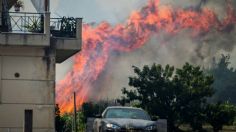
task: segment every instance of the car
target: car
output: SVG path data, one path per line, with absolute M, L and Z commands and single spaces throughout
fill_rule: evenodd
M 157 132 L 157 125 L 156 121 L 152 121 L 150 117 L 143 109 L 139 108 L 129 107 L 117 106 L 113 106 L 111 107 L 107 107 L 104 111 L 101 116 L 96 116 L 98 117 L 94 120 L 93 127 L 93 131 L 96 132 Z

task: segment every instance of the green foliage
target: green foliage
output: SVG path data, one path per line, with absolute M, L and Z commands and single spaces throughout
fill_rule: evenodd
M 61 118 L 61 119 L 63 122 L 63 126 L 61 130 L 61 132 L 72 132 L 73 128 L 73 115 L 68 113 L 64 114 Z
M 229 67 L 230 63 L 230 56 L 228 55 L 223 55 L 217 63 L 215 59 L 214 59 L 213 63 L 213 67 L 210 69 L 206 70 L 207 72 L 208 73 L 213 75 L 215 80 L 214 84 L 213 85 L 216 91 L 216 93 L 212 98 L 210 101 L 213 102 L 219 102 L 217 101 L 225 102 L 227 101 L 236 105 L 236 80 L 236 70 L 233 68 L 231 68 Z
M 60 109 L 58 104 L 56 104 L 55 109 L 55 121 L 56 131 L 59 132 L 71 132 L 72 128 L 72 123 L 73 119 L 71 115 L 67 114 L 65 114 L 62 116 L 60 112 Z
M 61 119 L 63 122 L 63 123 L 62 127 L 61 132 L 72 132 L 74 123 L 74 115 L 70 113 L 64 113 L 66 114 L 62 115 Z M 84 116 L 82 112 L 79 111 L 75 114 L 77 114 L 77 121 L 76 119 L 77 126 L 77 130 L 80 132 L 84 132 L 86 127 L 86 123 L 83 122 Z
M 43 26 L 44 26 L 42 22 L 41 23 L 41 19 L 43 19 L 43 16 L 39 17 L 32 17 L 31 19 L 31 23 L 28 24 L 23 27 L 26 28 L 29 32 L 38 33 L 42 33 L 43 31 Z
M 87 120 L 86 118 L 88 117 L 94 117 L 95 115 L 96 114 L 97 114 L 99 110 L 98 106 L 90 102 L 86 103 L 83 103 L 81 108 L 84 115 L 86 117 L 84 120 L 85 123 Z
M 85 132 L 86 126 L 86 122 L 84 122 L 86 118 L 83 112 L 79 111 L 77 113 L 77 126 L 78 126 L 77 130 L 80 132 Z
M 82 112 L 84 116 L 84 120 L 82 121 L 87 122 L 87 118 L 90 117 L 95 117 L 97 115 L 102 113 L 108 105 L 108 103 L 106 102 L 97 102 L 99 103 L 85 102 L 87 103 L 83 103 L 81 107 Z
M 179 93 L 176 99 L 177 99 L 178 105 L 177 107 L 182 121 L 186 123 L 190 123 L 191 127 L 195 130 L 202 130 L 202 126 L 205 121 L 205 115 L 203 112 L 207 102 L 207 98 L 212 96 L 214 92 L 213 89 L 212 85 L 214 81 L 212 76 L 208 76 L 204 74 L 204 72 L 199 68 L 201 67 L 195 67 L 187 63 L 183 66 L 182 70 L 181 68 L 176 70 L 176 74 L 173 81 L 180 90 L 178 90 L 182 93 Z
M 62 17 L 61 21 L 60 19 L 61 25 L 60 30 L 62 37 L 75 37 L 76 31 L 76 19 L 73 17 Z
M 59 20 L 55 22 L 57 26 L 58 24 L 59 26 L 59 30 L 54 30 L 52 27 L 51 32 L 51 34 L 56 37 L 67 37 L 72 38 L 76 37 L 76 18 L 72 17 L 63 17 L 59 19 L 57 19 Z
M 55 123 L 56 131 L 59 132 L 72 132 L 73 127 L 74 117 L 73 115 L 69 113 L 64 113 L 66 114 L 61 115 L 59 106 L 58 103 L 55 107 Z M 78 126 L 77 124 L 78 128 L 79 126 L 79 131 L 83 132 L 84 128 L 85 128 L 85 124 L 82 124 Z M 78 124 L 80 124 L 81 115 L 80 112 L 77 112 L 77 118 L 78 116 L 77 123 Z
M 217 131 L 222 130 L 224 124 L 225 125 L 232 125 L 236 116 L 236 107 L 234 105 L 230 104 L 227 102 L 228 103 L 224 103 L 210 104 L 208 105 L 206 110 L 207 116 L 207 120 L 212 126 L 214 130 L 214 132 L 219 132 Z
M 137 67 L 133 67 L 134 69 L 135 76 L 129 78 L 129 84 L 132 88 L 130 91 L 125 88 L 121 90 L 125 96 L 118 102 L 128 102 L 137 101 L 139 102 L 139 106 L 143 108 L 148 111 L 151 115 L 158 116 L 161 118 L 166 118 L 168 121 L 168 125 L 169 131 L 175 131 L 179 124 L 184 123 L 190 123 L 191 127 L 195 130 L 201 130 L 204 122 L 205 117 L 202 113 L 206 104 L 207 97 L 212 96 L 213 92 L 212 83 L 213 85 L 213 77 L 205 75 L 199 67 L 195 67 L 187 63 L 180 69 L 175 70 L 173 66 L 166 65 L 164 68 L 160 65 L 153 64 L 151 67 L 145 65 L 142 70 Z
M 108 105 L 108 103 L 106 102 L 101 102 L 95 103 L 87 102 L 89 103 L 84 103 L 81 107 L 79 111 L 77 111 L 77 118 L 76 122 L 78 127 L 77 130 L 80 132 L 84 132 L 86 128 L 86 124 L 88 116 L 89 117 L 93 117 L 98 114 L 101 114 Z M 56 131 L 59 132 L 71 132 L 73 129 L 74 115 L 71 113 L 66 113 L 62 115 L 61 115 L 59 106 L 57 104 L 55 107 L 55 117 Z

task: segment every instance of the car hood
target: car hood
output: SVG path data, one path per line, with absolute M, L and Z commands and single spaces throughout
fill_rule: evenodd
M 137 119 L 133 119 L 117 118 L 106 118 L 108 119 L 103 119 L 104 122 L 109 123 L 115 124 L 123 128 L 144 128 L 151 125 L 155 125 L 156 123 L 157 122 L 147 120 Z

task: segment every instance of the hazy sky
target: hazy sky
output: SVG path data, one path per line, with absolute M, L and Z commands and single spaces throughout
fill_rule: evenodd
M 57 9 L 52 12 L 52 15 L 59 16 L 65 16 L 82 17 L 84 18 L 84 22 L 95 22 L 108 21 L 112 23 L 116 23 L 122 21 L 124 21 L 129 15 L 132 10 L 141 6 L 147 1 L 145 0 L 57 0 L 57 2 L 55 2 L 51 0 L 51 8 L 53 5 L 57 5 L 58 1 L 58 4 Z

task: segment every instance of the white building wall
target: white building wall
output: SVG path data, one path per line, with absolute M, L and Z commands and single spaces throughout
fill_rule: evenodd
M 24 112 L 29 109 L 33 111 L 33 132 L 54 132 L 54 122 L 55 100 L 55 53 L 51 47 L 51 50 L 43 48 L 37 47 L 26 47 L 0 46 L 0 73 L 1 77 L 0 82 L 0 132 L 23 132 L 24 120 Z

